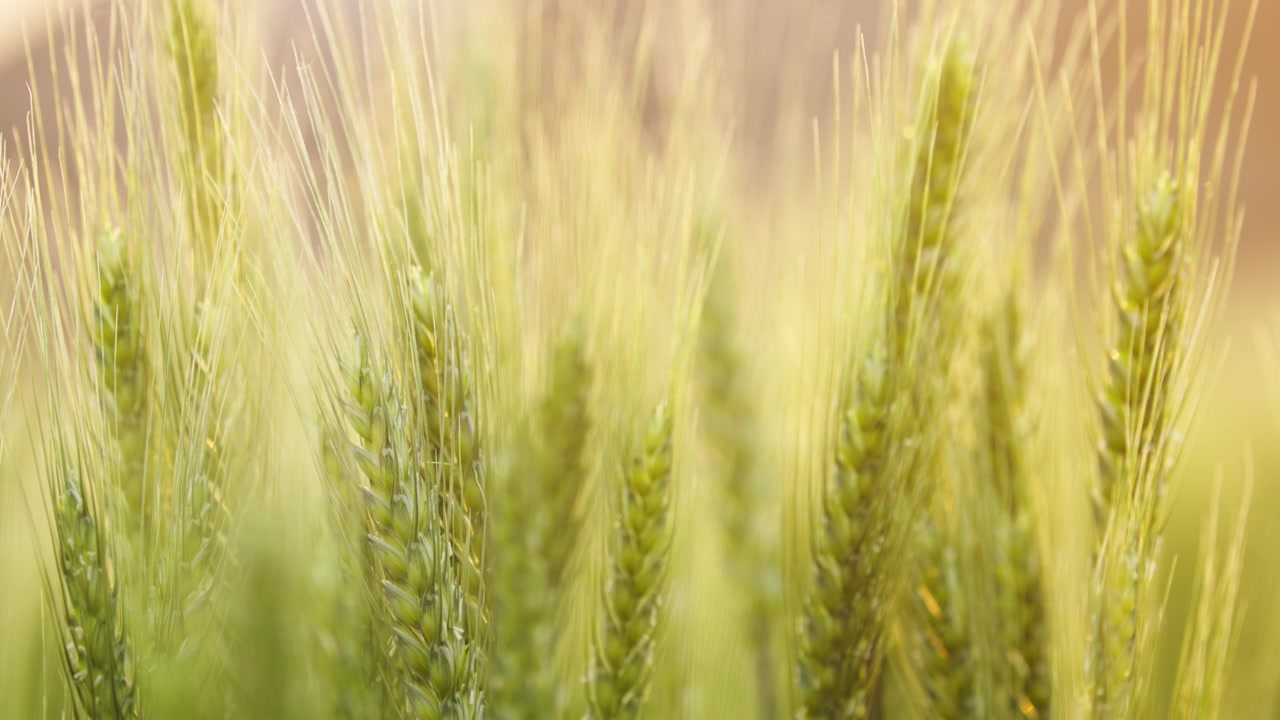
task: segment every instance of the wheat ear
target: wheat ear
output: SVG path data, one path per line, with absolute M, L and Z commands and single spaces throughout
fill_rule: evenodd
M 550 382 L 539 411 L 539 484 L 548 502 L 550 522 L 545 525 L 548 578 L 554 591 L 562 591 L 566 583 L 573 551 L 580 537 L 583 517 L 577 506 L 587 475 L 585 449 L 591 426 L 588 407 L 592 376 L 580 328 L 575 324 L 556 345 L 552 361 Z
M 410 299 L 420 395 L 420 421 L 426 441 L 426 448 L 435 466 L 453 560 L 465 585 L 469 631 L 475 638 L 483 638 L 488 632 L 488 613 L 483 596 L 485 527 L 484 466 L 481 452 L 476 401 L 473 390 L 473 371 L 455 316 L 438 279 L 415 267 L 410 280 Z
M 1160 177 L 1138 204 L 1135 231 L 1123 250 L 1113 297 L 1120 328 L 1108 354 L 1108 370 L 1105 386 L 1098 403 L 1102 432 L 1098 453 L 1101 480 L 1093 495 L 1095 519 L 1100 528 L 1105 527 L 1118 500 L 1116 493 L 1136 491 L 1135 481 L 1148 469 L 1137 467 L 1143 455 L 1137 450 L 1156 443 L 1166 446 L 1171 408 L 1166 390 L 1178 359 L 1178 324 L 1184 303 L 1180 286 L 1185 264 L 1179 188 L 1168 174 Z M 1152 468 L 1159 486 L 1165 482 L 1166 468 Z
M 641 448 L 626 471 L 617 510 L 616 530 L 603 591 L 602 626 L 595 641 L 594 661 L 589 680 L 590 717 L 605 720 L 638 718 L 647 699 L 652 675 L 654 651 L 662 618 L 662 605 L 672 537 L 671 487 L 673 455 L 673 422 L 669 408 L 663 403 L 654 411 Z
M 730 258 L 722 256 L 714 268 L 703 304 L 698 333 L 698 366 L 702 392 L 703 422 L 719 488 L 718 500 L 728 575 L 737 592 L 746 598 L 748 640 L 753 657 L 758 701 L 763 718 L 772 718 L 778 713 L 777 662 L 772 633 L 774 612 L 777 608 L 780 580 L 776 549 L 763 521 L 775 519 L 768 507 L 768 487 L 756 461 L 755 409 L 738 342 Z
M 1158 178 L 1138 202 L 1134 230 L 1124 247 L 1113 296 L 1120 325 L 1108 357 L 1108 376 L 1098 404 L 1103 434 L 1099 445 L 1100 482 L 1093 495 L 1095 518 L 1102 527 L 1095 568 L 1094 638 L 1090 678 L 1095 712 L 1102 718 L 1128 715 L 1135 682 L 1137 645 L 1140 641 L 1144 578 L 1153 559 L 1156 539 L 1150 529 L 1156 509 L 1149 502 L 1162 496 L 1168 479 L 1174 393 L 1171 382 L 1181 359 L 1179 324 L 1185 305 L 1182 288 L 1186 264 L 1180 192 L 1177 184 L 1167 173 Z
M 954 41 L 928 79 L 922 138 L 917 147 L 905 209 L 891 249 L 889 303 L 884 322 L 887 351 L 864 362 L 842 407 L 833 474 L 822 501 L 822 521 L 814 552 L 814 585 L 806 605 L 800 661 L 800 713 L 804 718 L 868 717 L 871 691 L 878 678 L 890 605 L 897 585 L 896 564 L 908 531 L 918 523 L 923 499 L 930 498 L 930 457 L 921 450 L 930 437 L 928 423 L 945 405 L 946 367 L 960 335 L 953 317 L 957 302 L 953 208 L 958 197 L 974 102 L 972 61 Z M 891 407 L 889 398 L 904 394 L 906 403 Z
M 821 526 L 814 549 L 813 586 L 805 607 L 805 620 L 799 664 L 800 716 L 806 718 L 867 717 L 869 692 L 879 670 L 891 587 L 888 576 L 892 572 L 879 552 L 893 513 L 888 494 L 884 490 L 888 415 L 884 366 L 870 366 L 859 375 L 856 394 L 841 419 L 832 481 L 823 501 Z
M 1028 485 L 1031 475 L 1026 451 L 1031 442 L 1026 413 L 1027 375 L 1024 354 L 1021 311 L 1017 292 L 1008 291 L 983 329 L 987 340 L 981 362 L 983 393 L 981 451 L 986 457 L 981 470 L 989 477 L 989 486 L 986 491 L 995 497 L 993 536 L 996 556 L 995 569 L 997 590 L 1007 631 L 1002 633 L 1004 650 L 998 659 L 1008 659 L 1012 709 L 1026 718 L 1046 718 L 1051 716 L 1052 676 L 1049 655 L 1050 649 L 1040 552 L 1034 527 Z
M 102 397 L 121 456 L 121 471 L 118 484 L 123 493 L 130 518 L 129 528 L 149 525 L 151 507 L 145 496 L 145 475 L 147 444 L 147 422 L 149 399 L 149 372 L 144 347 L 138 286 L 120 230 L 113 230 L 102 235 L 96 254 L 97 289 L 92 302 L 92 320 L 90 331 L 99 367 Z
M 64 456 L 56 460 L 62 476 L 56 499 L 54 516 L 66 633 L 64 654 L 69 683 L 84 716 L 96 720 L 138 718 L 134 688 L 131 653 L 125 631 L 112 545 L 107 523 L 103 521 L 105 510 L 73 461 Z
M 553 354 L 549 382 L 532 424 L 523 434 L 504 474 L 508 479 L 494 507 L 501 513 L 494 530 L 499 542 L 494 603 L 499 625 L 493 708 L 503 717 L 539 718 L 554 715 L 557 689 L 553 664 L 546 661 L 554 653 L 558 609 L 568 587 L 570 558 L 581 533 L 582 514 L 576 506 L 587 476 L 585 448 L 590 429 L 588 405 L 592 376 L 579 326 L 575 325 L 556 345 Z
M 213 263 L 215 243 L 223 207 L 220 191 L 224 174 L 223 144 L 217 110 L 220 77 L 216 27 L 210 15 L 214 9 L 204 0 L 169 0 L 169 23 L 166 49 L 177 76 L 178 88 L 177 107 L 182 136 L 180 155 L 182 170 L 181 178 L 187 189 L 188 224 L 196 245 L 197 268 L 211 268 Z
M 378 369 L 365 345 L 361 344 L 349 383 L 348 421 L 359 442 L 354 450 L 366 483 L 364 493 L 369 519 L 369 541 L 376 563 L 400 676 L 404 712 L 415 718 L 472 717 L 479 713 L 480 698 L 471 681 L 478 646 L 465 634 L 467 603 L 445 543 L 437 491 L 429 484 L 412 445 L 413 434 L 405 416 L 406 410 L 387 373 Z

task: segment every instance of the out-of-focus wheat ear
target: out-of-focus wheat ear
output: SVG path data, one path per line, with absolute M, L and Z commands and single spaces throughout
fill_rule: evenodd
M 101 237 L 96 254 L 97 284 L 92 301 L 92 316 L 89 330 L 95 349 L 99 371 L 100 393 L 121 458 L 120 473 L 117 483 L 123 494 L 128 515 L 126 526 L 140 537 L 146 537 L 152 510 L 148 497 L 145 478 L 148 437 L 148 409 L 150 401 L 150 379 L 145 350 L 138 278 L 134 272 L 121 231 L 112 229 Z
M 733 264 L 724 247 L 713 270 L 703 303 L 698 331 L 698 367 L 702 399 L 701 418 L 713 464 L 727 572 L 736 595 L 745 598 L 749 646 L 752 653 L 759 708 L 764 718 L 776 717 L 780 709 L 776 673 L 779 660 L 775 652 L 772 629 L 780 601 L 781 577 L 775 538 L 769 532 L 772 526 L 781 527 L 781 517 L 770 510 L 767 481 L 757 462 L 756 412 L 751 385 L 739 347 Z
M 923 688 L 927 696 L 931 716 L 946 719 L 976 717 L 994 709 L 982 706 L 980 669 L 982 649 L 979 644 L 982 629 L 974 627 L 969 606 L 973 589 L 983 587 L 972 577 L 963 577 L 969 569 L 958 555 L 967 550 L 963 540 L 966 535 L 951 531 L 946 518 L 935 518 L 923 523 L 914 549 L 921 565 L 913 590 L 916 608 L 915 619 L 918 638 L 917 657 Z
M 673 465 L 673 422 L 671 409 L 666 403 L 658 405 L 645 433 L 643 444 L 626 470 L 618 504 L 614 535 L 602 595 L 602 621 L 594 645 L 594 659 L 588 680 L 589 716 L 602 720 L 639 718 L 650 690 L 655 646 L 660 630 L 673 527 L 671 486 Z
M 985 536 L 992 540 L 999 620 L 1007 629 L 1001 633 L 1003 648 L 996 661 L 1008 660 L 1008 674 L 998 674 L 999 682 L 1009 682 L 1011 707 L 1023 717 L 1046 718 L 1051 716 L 1052 679 L 1047 610 L 1045 602 L 1042 565 L 1029 495 L 1032 480 L 1027 453 L 1032 440 L 1026 414 L 1027 377 L 1020 293 L 1012 286 L 1002 296 L 982 329 L 985 339 L 981 356 L 982 393 L 981 452 L 984 456 L 978 470 L 990 480 L 986 493 L 993 498 L 990 533 Z
M 217 113 L 220 77 L 217 28 L 212 14 L 216 8 L 206 0 L 169 0 L 166 48 L 177 78 L 177 112 L 182 133 L 180 155 L 182 172 L 180 177 L 187 189 L 187 208 L 189 228 L 196 247 L 197 270 L 201 272 L 213 266 L 216 240 L 223 210 L 222 186 L 226 172 L 220 123 Z
M 957 351 L 961 349 L 967 304 L 961 294 L 963 247 L 963 180 L 977 102 L 975 59 L 961 38 L 951 38 L 936 56 L 925 78 L 919 142 L 916 146 L 903 233 L 894 246 L 892 305 L 887 331 L 890 342 L 889 369 L 896 387 L 909 395 L 914 406 L 906 425 L 891 442 L 922 436 L 933 445 L 913 459 L 906 468 L 908 484 L 920 490 L 925 511 L 918 521 L 912 621 L 917 648 L 910 656 L 935 713 L 942 717 L 958 717 L 974 712 L 978 689 L 979 638 L 964 604 L 970 588 L 958 585 L 957 574 L 965 564 L 958 557 L 966 540 L 940 525 L 937 504 L 947 500 L 943 479 L 948 473 L 938 466 L 954 449 L 951 435 L 934 431 L 955 397 L 951 387 Z
M 96 488 L 89 485 L 82 473 L 85 464 L 62 455 L 54 459 L 59 476 L 54 509 L 54 521 L 65 633 L 64 652 L 68 683 L 84 716 L 96 719 L 139 718 L 135 691 L 132 654 L 127 637 L 114 559 L 115 555 L 104 507 L 98 500 Z
M 470 632 L 468 604 L 449 546 L 449 521 L 457 514 L 435 490 L 436 482 L 423 474 L 435 471 L 414 449 L 406 408 L 388 372 L 380 367 L 368 348 L 361 344 L 349 377 L 347 415 L 350 428 L 359 440 L 354 450 L 365 481 L 363 489 L 369 521 L 369 542 L 375 560 L 395 661 L 398 665 L 402 712 L 416 718 L 476 717 L 482 708 L 477 659 L 485 650 Z
M 1094 636 L 1090 669 L 1094 710 L 1101 718 L 1124 717 L 1130 713 L 1137 670 L 1136 647 L 1140 643 L 1143 587 L 1156 540 L 1151 528 L 1155 511 L 1151 503 L 1163 495 L 1170 468 L 1169 453 L 1177 393 L 1172 384 L 1183 351 L 1179 326 L 1186 304 L 1182 285 L 1187 262 L 1183 247 L 1185 235 L 1178 184 L 1165 173 L 1139 198 L 1133 232 L 1124 245 L 1113 295 L 1120 326 L 1108 354 L 1108 373 L 1098 405 L 1102 431 L 1099 449 L 1100 482 L 1093 495 L 1094 514 L 1101 531 L 1095 566 Z
M 593 378 L 591 367 L 587 360 L 582 328 L 575 323 L 556 345 L 551 363 L 549 384 L 539 409 L 539 423 L 535 431 L 539 438 L 539 482 L 551 521 L 544 526 L 548 580 L 553 590 L 563 589 L 573 552 L 580 538 L 583 518 L 578 503 L 584 487 L 587 473 L 585 450 L 590 431 L 589 396 Z
M 588 406 L 592 378 L 580 326 L 574 324 L 554 346 L 548 384 L 537 410 L 521 430 L 499 473 L 505 480 L 493 504 L 495 548 L 492 601 L 497 624 L 494 666 L 491 670 L 492 708 L 503 717 L 539 718 L 555 715 L 556 679 L 553 663 L 546 661 L 554 652 L 559 608 L 568 586 L 570 560 L 580 538 L 583 514 L 577 503 L 587 476 L 585 448 L 590 429 Z
M 333 716 L 355 720 L 373 720 L 384 717 L 390 706 L 386 702 L 386 682 L 382 648 L 371 602 L 381 594 L 372 548 L 367 539 L 367 515 L 345 426 L 324 419 L 321 426 L 321 457 L 331 508 L 331 521 L 338 544 L 336 563 L 321 563 L 318 581 L 325 611 L 317 624 L 327 677 L 328 707 Z
M 499 462 L 496 475 L 504 480 L 499 495 L 494 498 L 492 600 L 495 628 L 495 641 L 487 688 L 491 697 L 489 707 L 499 717 L 533 719 L 554 716 L 554 670 L 551 658 L 554 645 L 553 622 L 555 612 L 545 545 L 548 539 L 547 525 L 551 522 L 548 499 L 539 493 L 536 457 L 532 439 L 525 433 Z
M 890 365 L 904 368 L 915 362 L 914 352 L 927 353 L 943 366 L 961 326 L 954 312 L 959 280 L 955 259 L 959 220 L 958 206 L 976 102 L 974 58 L 959 39 L 952 39 L 926 79 L 925 105 L 916 131 L 919 135 L 901 234 L 894 242 L 892 265 L 896 280 L 891 285 L 893 314 L 888 323 Z M 944 346 L 934 346 L 938 340 L 949 340 Z
M 887 492 L 886 432 L 889 425 L 884 364 L 868 362 L 856 380 L 857 389 L 841 416 L 831 483 L 825 490 L 813 561 L 813 586 L 806 602 L 799 660 L 799 715 L 805 718 L 868 717 L 870 693 L 882 666 L 882 648 L 886 635 L 894 569 L 886 566 L 887 555 L 882 553 L 894 511 L 892 493 Z

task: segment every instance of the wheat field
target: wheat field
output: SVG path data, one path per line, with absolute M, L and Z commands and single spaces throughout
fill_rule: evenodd
M 875 26 L 853 28 L 824 65 L 779 57 L 766 122 L 737 71 L 761 58 L 724 40 L 724 15 L 710 2 L 316 2 L 289 54 L 266 54 L 252 4 L 212 0 L 76 3 L 51 11 L 70 40 L 30 91 L 30 113 L 0 143 L 0 710 L 2 718 L 1246 718 L 1275 716 L 1280 696 L 1270 514 L 1280 403 L 1280 326 L 1268 305 L 1230 291 L 1247 222 L 1240 189 L 1258 86 L 1243 70 L 1260 0 L 1136 0 L 1130 3 L 909 0 L 885 3 Z

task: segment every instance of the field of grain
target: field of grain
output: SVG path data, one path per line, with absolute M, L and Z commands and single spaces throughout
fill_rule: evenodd
M 1273 524 L 1280 424 L 1280 338 L 1268 268 L 1273 95 L 1249 48 L 1275 33 L 1275 7 L 1248 0 L 810 2 L 804 14 L 781 3 L 488 1 L 241 3 L 206 0 L 96 1 L 19 10 L 28 38 L 0 24 L 0 80 L 30 88 L 0 108 L 0 374 L 0 718 L 1269 718 L 1280 700 Z

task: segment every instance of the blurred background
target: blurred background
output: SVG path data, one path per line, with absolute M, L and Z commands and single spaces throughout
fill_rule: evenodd
M 860 27 L 866 31 L 869 44 L 874 42 L 892 0 L 703 0 L 715 15 L 716 42 L 722 46 L 726 64 L 725 74 L 739 102 L 738 138 L 757 162 L 756 171 L 766 174 L 776 130 L 780 94 L 799 95 L 818 113 L 829 97 L 832 52 L 855 50 Z M 1253 299 L 1272 299 L 1273 267 L 1277 259 L 1271 230 L 1280 218 L 1280 112 L 1280 75 L 1273 70 L 1280 61 L 1280 1 L 1260 0 L 1244 75 L 1258 83 L 1257 104 L 1239 196 L 1248 213 L 1240 255 L 1235 294 Z M 61 6 L 85 0 L 0 0 L 0 132 L 17 140 L 20 158 L 25 148 L 21 130 L 31 107 L 30 80 L 49 87 L 50 57 L 58 57 L 71 32 L 48 19 Z M 239 5 L 257 15 L 241 19 L 261 42 L 261 54 L 276 67 L 292 61 L 295 45 L 306 54 L 311 34 L 306 23 L 306 8 L 316 0 L 260 0 Z M 1231 22 L 1227 37 L 1237 37 L 1248 15 L 1248 0 L 1235 0 L 1230 10 Z M 87 0 L 100 8 L 92 15 L 103 32 L 108 22 L 107 5 L 111 2 L 133 3 L 138 0 Z M 1087 6 L 1087 0 L 1062 0 L 1063 16 L 1069 18 Z M 1127 0 L 1131 7 L 1140 9 L 1145 0 Z M 1119 0 L 1099 0 L 1102 8 Z M 444 0 L 442 7 L 466 0 Z M 45 92 L 44 101 L 51 104 L 53 94 Z M 1065 22 L 1060 24 L 1064 35 L 1071 28 Z M 358 0 L 336 0 L 353 6 Z

